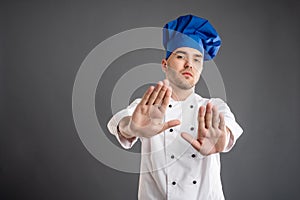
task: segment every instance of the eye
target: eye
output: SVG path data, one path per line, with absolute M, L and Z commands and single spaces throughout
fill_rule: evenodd
M 179 59 L 183 59 L 186 58 L 182 55 L 178 55 L 177 53 L 177 58 Z
M 202 61 L 199 59 L 194 59 L 194 62 L 199 63 Z

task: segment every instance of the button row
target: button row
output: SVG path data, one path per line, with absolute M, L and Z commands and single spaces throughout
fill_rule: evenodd
M 196 154 L 192 154 L 191 157 L 194 158 L 196 157 Z M 170 156 L 172 160 L 173 159 L 176 157 L 173 155 Z
M 171 129 L 168 130 L 171 132 L 173 132 L 175 130 L 171 128 Z M 190 127 L 190 130 L 193 131 L 194 129 L 194 127 Z
M 173 105 L 169 104 L 169 108 L 172 108 L 172 106 Z M 190 105 L 191 110 L 194 106 L 192 105 Z
M 172 183 L 172 185 L 176 185 L 177 184 L 174 180 Z M 192 183 L 195 184 L 198 182 L 195 180 L 194 179 Z

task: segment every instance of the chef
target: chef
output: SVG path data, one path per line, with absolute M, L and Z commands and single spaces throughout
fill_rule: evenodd
M 166 56 L 162 61 L 162 70 L 165 74 L 166 79 L 158 82 L 155 86 L 150 86 L 141 99 L 135 99 L 126 109 L 120 111 L 113 116 L 108 124 L 109 131 L 114 134 L 121 145 L 127 149 L 131 148 L 139 138 L 142 144 L 141 157 L 141 163 L 138 198 L 142 200 L 166 199 L 170 200 L 181 199 L 221 200 L 225 199 L 223 193 L 220 172 L 221 167 L 220 160 L 220 153 L 229 151 L 243 132 L 227 104 L 219 98 L 204 98 L 195 93 L 195 85 L 199 80 L 203 67 L 203 62 L 214 58 L 220 47 L 221 41 L 216 31 L 206 19 L 191 15 L 184 15 L 166 24 L 163 29 L 163 44 L 166 50 Z

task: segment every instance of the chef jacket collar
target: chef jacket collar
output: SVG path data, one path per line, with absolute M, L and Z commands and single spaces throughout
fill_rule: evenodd
M 174 100 L 171 96 L 170 103 L 178 103 L 181 102 L 179 103 L 187 102 L 191 102 L 194 98 L 195 93 L 193 92 L 184 100 L 182 101 Z

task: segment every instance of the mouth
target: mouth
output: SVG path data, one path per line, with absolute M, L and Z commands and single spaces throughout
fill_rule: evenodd
M 182 74 L 182 75 L 187 76 L 193 77 L 193 75 L 189 72 L 185 72 L 183 73 Z

